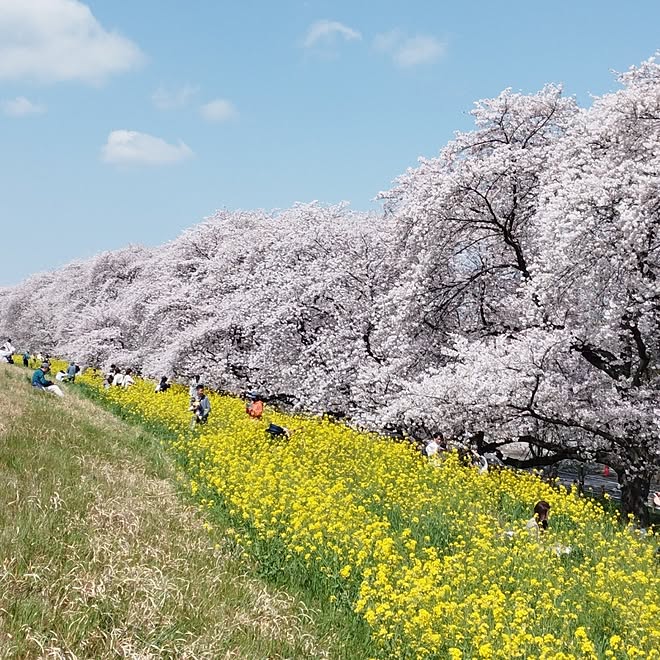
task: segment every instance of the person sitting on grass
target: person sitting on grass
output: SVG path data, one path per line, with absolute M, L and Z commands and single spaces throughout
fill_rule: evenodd
M 33 374 L 31 383 L 32 382 L 32 387 L 43 390 L 60 397 L 65 396 L 60 387 L 54 384 L 46 378 L 46 374 L 50 371 L 50 364 L 47 362 L 43 362 L 40 367 Z
M 210 401 L 206 395 L 203 385 L 197 385 L 195 392 L 195 400 L 190 404 L 190 409 L 194 414 L 191 423 L 191 428 L 198 424 L 205 424 L 208 420 L 211 409 Z

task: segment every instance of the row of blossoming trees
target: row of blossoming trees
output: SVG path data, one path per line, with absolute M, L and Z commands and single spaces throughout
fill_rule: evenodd
M 152 250 L 133 246 L 35 276 L 17 286 L 0 291 L 0 330 L 21 345 L 99 365 L 111 361 L 139 369 L 147 375 L 203 373 L 210 384 L 232 392 L 253 387 L 306 410 L 334 412 L 370 426 L 467 434 L 483 451 L 521 440 L 537 448 L 533 461 L 544 465 L 560 459 L 596 460 L 614 467 L 621 479 L 624 510 L 641 514 L 651 478 L 660 465 L 660 237 L 660 65 L 652 59 L 619 76 L 620 90 L 598 98 L 585 110 L 551 84 L 532 96 L 507 92 L 474 106 L 475 129 L 458 135 L 438 155 L 401 175 L 392 190 L 382 194 L 384 213 L 356 213 L 343 206 L 299 205 L 281 212 L 220 212 L 169 243 Z

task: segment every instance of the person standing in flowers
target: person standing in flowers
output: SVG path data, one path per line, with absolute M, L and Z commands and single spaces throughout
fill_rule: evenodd
M 64 394 L 60 388 L 51 381 L 46 378 L 46 374 L 50 371 L 50 364 L 47 362 L 43 362 L 40 367 L 33 374 L 31 382 L 33 387 L 39 389 L 44 390 L 59 397 L 63 397 Z
M 256 419 L 261 419 L 263 413 L 264 407 L 264 403 L 256 393 L 251 392 L 247 394 L 248 402 L 246 406 L 246 412 L 251 418 Z
M 75 382 L 75 378 L 80 369 L 73 360 L 67 367 L 66 372 L 65 380 L 72 383 Z
M 196 387 L 194 401 L 190 404 L 190 409 L 194 414 L 191 423 L 191 428 L 198 424 L 205 424 L 208 420 L 211 409 L 210 401 L 206 395 L 203 384 Z
M 447 444 L 443 434 L 440 432 L 438 432 L 426 443 L 422 450 L 424 455 L 428 457 L 432 456 L 444 451 L 447 451 Z
M 439 445 L 435 438 L 431 438 L 425 445 L 423 449 L 423 454 L 428 457 L 434 456 L 438 453 L 439 449 Z
M 533 513 L 534 513 L 533 517 L 527 522 L 526 527 L 530 534 L 532 536 L 537 539 L 540 537 L 540 533 L 546 530 L 548 526 L 549 511 L 551 507 L 549 503 L 543 500 L 539 500 L 535 505 Z

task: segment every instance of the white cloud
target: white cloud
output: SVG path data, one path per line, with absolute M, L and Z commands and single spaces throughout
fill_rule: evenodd
M 41 105 L 33 103 L 26 98 L 21 96 L 15 99 L 2 102 L 1 106 L 4 113 L 9 116 L 16 117 L 21 117 L 29 115 L 40 114 L 46 111 L 45 107 Z
M 114 130 L 108 136 L 107 141 L 102 150 L 102 160 L 114 164 L 137 164 L 156 165 L 173 163 L 187 158 L 193 155 L 192 151 L 186 144 L 181 141 L 176 145 L 170 144 L 160 138 L 147 134 L 134 131 L 122 130 Z
M 96 19 L 89 8 L 78 0 L 0 0 L 0 79 L 11 80 L 25 79 L 48 83 L 71 80 L 100 83 L 109 75 L 128 70 L 138 65 L 145 59 L 137 45 L 115 32 L 107 31 Z
M 335 43 L 337 37 L 341 37 L 345 40 L 360 40 L 362 37 L 361 33 L 337 21 L 321 20 L 314 23 L 310 26 L 303 42 L 304 48 L 311 48 L 319 44 L 330 45 Z
M 157 108 L 163 110 L 173 109 L 185 107 L 190 101 L 199 91 L 199 87 L 190 85 L 184 85 L 183 87 L 174 90 L 170 90 L 160 87 L 152 94 L 152 101 Z
M 423 35 L 418 35 L 411 37 L 406 37 L 400 30 L 395 30 L 380 34 L 374 38 L 373 46 L 377 51 L 389 53 L 396 64 L 402 68 L 406 68 L 434 61 L 446 54 L 447 44 L 434 37 Z
M 374 38 L 373 45 L 376 50 L 382 52 L 388 52 L 394 50 L 398 43 L 402 41 L 404 37 L 400 30 L 397 29 L 384 33 L 379 34 Z
M 417 36 L 406 40 L 398 47 L 394 55 L 394 59 L 396 63 L 403 67 L 408 67 L 436 60 L 446 52 L 446 45 L 433 37 L 427 36 Z
M 201 106 L 200 111 L 202 117 L 209 121 L 227 121 L 237 117 L 238 114 L 234 106 L 229 101 L 222 99 L 217 99 Z

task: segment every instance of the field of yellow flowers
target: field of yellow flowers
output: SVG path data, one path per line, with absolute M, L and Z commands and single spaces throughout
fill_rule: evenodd
M 202 506 L 222 506 L 231 518 L 237 541 L 275 569 L 305 574 L 324 597 L 352 610 L 366 621 L 382 658 L 523 658 L 527 659 L 608 658 L 660 658 L 660 577 L 655 536 L 618 524 L 613 514 L 594 501 L 552 488 L 533 475 L 502 471 L 480 474 L 451 454 L 434 462 L 417 455 L 410 447 L 318 418 L 290 417 L 266 408 L 262 421 L 249 418 L 240 399 L 211 394 L 212 412 L 208 425 L 189 431 L 188 391 L 178 385 L 156 395 L 153 383 L 138 380 L 131 389 L 103 388 L 100 376 L 88 371 L 79 379 L 105 399 L 140 417 L 145 422 L 167 427 L 177 438 L 173 446 L 185 466 L 185 479 Z M 552 505 L 549 530 L 538 539 L 524 528 L 536 500 L 545 499 Z M 289 441 L 270 441 L 264 431 L 270 421 L 293 430 Z

